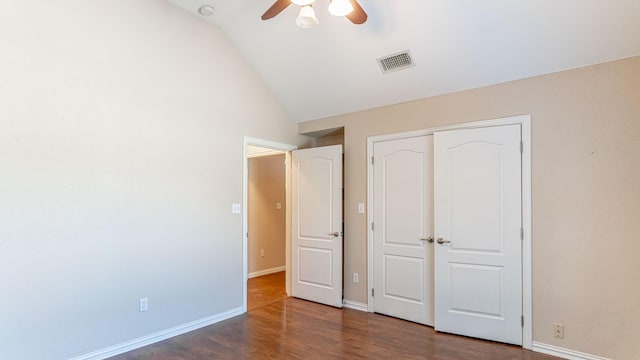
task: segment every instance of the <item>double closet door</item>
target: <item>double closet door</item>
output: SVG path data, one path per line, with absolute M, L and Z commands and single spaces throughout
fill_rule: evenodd
M 521 130 L 518 124 L 500 126 L 444 131 L 428 135 L 373 142 L 372 226 L 373 243 L 373 311 L 436 327 L 436 330 L 514 344 L 522 344 L 522 247 Z

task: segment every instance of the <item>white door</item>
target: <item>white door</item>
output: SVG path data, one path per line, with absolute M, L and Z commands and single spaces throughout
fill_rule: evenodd
M 521 345 L 522 341 L 521 318 L 522 314 L 521 217 L 521 154 L 520 147 L 521 135 L 520 124 L 482 128 L 447 131 L 434 134 L 435 198 L 435 330 Z
M 342 145 L 331 146 L 292 151 L 292 292 L 292 296 L 342 308 Z
M 373 186 L 373 209 L 374 229 L 373 233 L 374 279 L 374 311 L 380 313 L 428 325 L 433 325 L 433 136 L 429 135 L 374 143 Z

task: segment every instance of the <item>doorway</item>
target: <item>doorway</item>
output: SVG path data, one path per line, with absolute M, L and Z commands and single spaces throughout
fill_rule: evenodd
M 248 311 L 282 299 L 286 297 L 286 246 L 285 241 L 286 235 L 285 172 L 285 151 L 269 149 L 250 145 L 248 149 L 248 185 L 247 198 L 248 234 L 247 238 L 248 250 L 248 294 L 247 303 Z
M 290 295 L 291 243 L 291 224 L 290 173 L 288 164 L 290 164 L 290 151 L 295 149 L 295 146 L 254 138 L 244 137 L 243 179 L 243 199 L 244 203 L 243 222 L 243 311 L 266 305 Z

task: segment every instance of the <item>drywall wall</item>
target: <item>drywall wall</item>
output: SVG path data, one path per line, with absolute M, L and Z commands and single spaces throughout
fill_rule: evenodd
M 640 244 L 637 240 L 640 231 L 640 149 L 640 56 L 628 59 L 386 107 L 299 124 L 300 133 L 311 133 L 344 126 L 345 140 L 345 235 L 345 299 L 366 303 L 367 233 L 366 214 L 357 214 L 357 203 L 367 200 L 366 139 L 370 136 L 522 114 L 532 114 L 532 156 L 533 340 L 583 352 L 618 359 L 635 359 L 640 352 L 640 309 L 637 305 L 640 289 L 636 276 L 640 271 Z M 551 329 L 554 322 L 565 324 L 565 340 L 553 339 Z M 351 282 L 352 272 L 360 272 L 360 284 Z
M 339 129 L 328 134 L 318 136 L 314 136 L 312 140 L 312 146 L 317 147 L 337 145 L 342 145 L 344 150 L 344 129 Z
M 231 203 L 242 203 L 243 135 L 303 146 L 296 125 L 221 30 L 166 2 L 157 0 L 55 1 L 24 0 L 0 2 L 0 253 L 0 359 L 66 359 L 242 307 L 242 215 L 231 213 Z M 138 300 L 148 296 L 149 311 L 138 312 Z
M 285 267 L 285 154 L 255 157 L 248 159 L 248 270 L 249 274 L 260 272 L 271 269 Z

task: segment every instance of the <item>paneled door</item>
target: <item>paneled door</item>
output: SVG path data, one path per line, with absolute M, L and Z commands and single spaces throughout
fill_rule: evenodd
M 342 145 L 322 147 L 292 151 L 292 296 L 337 307 L 342 307 L 342 189 Z
M 522 344 L 522 285 L 521 132 L 520 125 L 500 126 L 439 132 L 434 135 L 435 207 L 435 330 L 520 345 Z
M 374 142 L 373 149 L 373 227 L 374 295 L 373 299 L 374 311 L 380 313 L 428 325 L 433 325 L 433 135 Z

